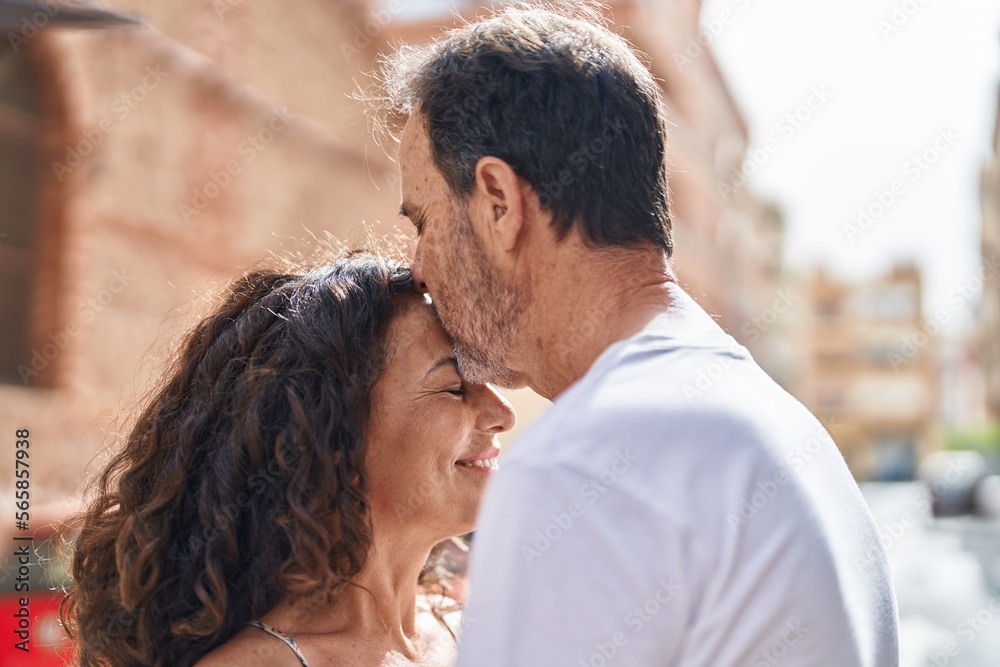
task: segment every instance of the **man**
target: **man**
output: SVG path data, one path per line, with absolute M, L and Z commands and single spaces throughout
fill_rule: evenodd
M 470 598 L 458 661 L 459 667 L 648 666 L 719 667 L 774 664 L 885 667 L 897 665 L 896 609 L 886 562 L 875 525 L 838 450 L 818 421 L 759 368 L 747 353 L 677 286 L 670 264 L 672 245 L 664 156 L 665 126 L 656 83 L 626 42 L 588 17 L 539 9 L 506 9 L 478 23 L 457 27 L 428 48 L 400 50 L 382 74 L 390 117 L 399 125 L 403 210 L 417 228 L 414 279 L 430 293 L 468 380 L 530 387 L 555 403 L 506 456 L 482 507 L 471 569 Z

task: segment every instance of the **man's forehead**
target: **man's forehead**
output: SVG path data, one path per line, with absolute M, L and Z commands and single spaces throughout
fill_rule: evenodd
M 406 208 L 418 205 L 428 206 L 427 198 L 435 199 L 445 186 L 443 177 L 440 173 L 432 157 L 430 143 L 425 124 L 419 116 L 414 113 L 409 119 L 404 127 L 400 141 L 399 162 L 403 200 Z
M 428 146 L 426 135 L 423 123 L 415 112 L 408 119 L 403 128 L 400 140 L 400 156 L 401 160 L 409 161 L 421 157 L 421 153 L 425 153 Z

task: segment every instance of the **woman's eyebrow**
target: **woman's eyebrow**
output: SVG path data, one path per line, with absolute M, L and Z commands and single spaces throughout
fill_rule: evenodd
M 421 379 L 421 383 L 426 380 L 436 371 L 445 366 L 451 365 L 457 374 L 458 372 L 457 358 L 453 357 L 442 357 L 435 362 L 424 375 Z

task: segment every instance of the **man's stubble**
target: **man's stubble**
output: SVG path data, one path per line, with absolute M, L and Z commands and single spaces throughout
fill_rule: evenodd
M 442 325 L 453 341 L 456 357 L 463 377 L 473 383 L 487 383 L 507 388 L 519 388 L 525 385 L 523 376 L 509 367 L 510 354 L 523 322 L 526 300 L 516 286 L 491 264 L 474 232 L 464 204 L 455 202 L 451 222 L 452 252 L 442 254 L 441 276 L 445 282 L 438 287 L 435 303 Z

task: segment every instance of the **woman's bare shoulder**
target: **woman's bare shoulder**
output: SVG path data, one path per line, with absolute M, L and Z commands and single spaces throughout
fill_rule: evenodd
M 278 639 L 254 628 L 248 627 L 240 631 L 230 639 L 204 656 L 195 663 L 194 667 L 302 667 L 293 652 Z

